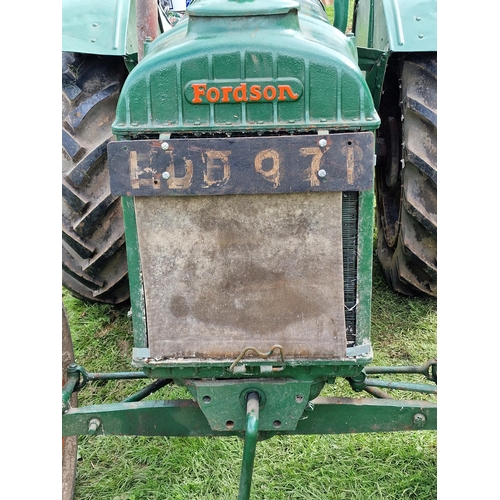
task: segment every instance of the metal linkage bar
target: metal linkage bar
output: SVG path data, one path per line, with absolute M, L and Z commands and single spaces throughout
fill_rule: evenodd
M 417 392 L 429 394 L 437 394 L 437 387 L 426 384 L 418 384 L 401 382 L 397 382 L 366 378 L 364 382 L 365 387 L 379 387 L 389 389 L 393 389 L 400 390 Z
M 123 372 L 101 373 L 89 373 L 82 367 L 73 363 L 68 366 L 67 373 L 67 381 L 62 390 L 62 408 L 63 414 L 69 407 L 69 403 L 72 393 L 76 391 L 80 391 L 88 382 L 118 380 L 131 380 L 148 378 L 144 372 Z M 134 394 L 125 399 L 123 402 L 133 402 L 141 400 L 173 381 L 169 379 L 164 379 L 156 381 Z
M 391 396 L 377 388 L 373 387 L 365 387 L 365 392 L 366 392 L 377 398 L 384 399 L 396 399 Z
M 250 496 L 251 485 L 256 449 L 258 435 L 259 413 L 259 407 L 260 399 L 258 393 L 252 392 L 247 395 L 247 421 L 242 464 L 239 488 L 238 500 L 248 500 Z
M 386 398 L 391 396 L 372 389 L 378 388 L 382 388 L 416 392 L 427 394 L 437 394 L 437 359 L 432 359 L 423 365 L 419 366 L 406 366 L 386 367 L 368 366 L 363 369 L 363 372 L 356 376 L 348 378 L 349 383 L 354 390 L 359 392 L 364 390 L 381 398 Z M 411 383 L 399 381 L 389 381 L 373 378 L 367 378 L 367 375 L 373 375 L 375 374 L 382 374 L 386 375 L 397 374 L 418 374 L 422 375 L 427 379 L 436 385 Z
M 68 377 L 78 377 L 77 382 L 74 386 L 74 390 L 79 391 L 90 382 L 100 381 L 121 380 L 127 380 L 144 379 L 149 377 L 142 371 L 130 372 L 121 372 L 99 373 L 89 373 L 82 367 L 75 364 L 68 365 Z
M 173 380 L 169 379 L 161 379 L 155 381 L 151 384 L 134 394 L 126 398 L 123 402 L 135 402 L 140 401 L 149 395 L 154 393 L 160 389 L 173 382 Z
M 368 366 L 365 369 L 365 373 L 369 375 L 378 374 L 420 374 L 424 376 L 429 380 L 437 383 L 437 359 L 432 359 L 420 366 L 398 366 L 390 367 Z

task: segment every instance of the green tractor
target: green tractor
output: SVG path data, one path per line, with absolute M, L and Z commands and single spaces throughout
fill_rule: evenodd
M 113 137 L 112 125 L 118 98 L 126 78 L 138 61 L 146 37 L 153 39 L 170 29 L 182 16 L 186 2 L 138 2 L 148 22 L 137 18 L 136 1 L 82 1 L 63 0 L 62 119 L 63 206 L 62 257 L 63 284 L 73 295 L 91 301 L 115 304 L 127 303 L 129 299 L 128 272 L 126 258 L 123 219 L 119 198 L 110 193 L 106 145 Z M 378 234 L 378 257 L 388 280 L 397 291 L 409 295 L 437 296 L 437 259 L 436 255 L 437 221 L 436 195 L 437 179 L 436 141 L 437 125 L 436 93 L 437 87 L 436 2 L 402 1 L 335 1 L 335 26 L 344 32 L 352 9 L 352 31 L 345 36 L 355 40 L 358 65 L 365 75 L 381 124 L 377 132 L 376 211 Z
M 134 339 L 131 372 L 89 373 L 73 359 L 70 334 L 63 316 L 63 490 L 66 499 L 72 497 L 77 435 L 204 436 L 238 436 L 245 440 L 238 499 L 249 499 L 257 441 L 278 435 L 435 430 L 437 405 L 430 401 L 390 399 L 382 389 L 391 388 L 437 394 L 437 360 L 420 367 L 374 367 L 370 337 L 374 212 L 376 206 L 379 260 L 393 289 L 405 294 L 436 295 L 436 2 L 366 1 L 336 1 L 333 26 L 320 0 L 194 0 L 187 3 L 125 0 L 63 0 L 63 284 L 73 295 L 89 301 L 130 305 Z M 147 379 L 150 384 L 118 403 L 77 407 L 76 394 L 90 383 L 114 380 Z M 324 386 L 345 378 L 355 392 L 367 391 L 378 399 L 319 397 Z M 186 388 L 192 398 L 180 400 L 143 400 L 170 383 Z M 421 373 L 431 384 L 387 382 L 377 376 L 398 373 Z M 350 5 L 353 9 L 352 33 L 347 32 Z

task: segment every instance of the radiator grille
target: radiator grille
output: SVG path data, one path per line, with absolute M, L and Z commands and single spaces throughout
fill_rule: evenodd
M 357 294 L 357 249 L 358 239 L 357 235 L 358 231 L 358 192 L 343 192 L 342 203 L 342 229 L 343 251 L 344 281 L 344 292 L 345 314 L 347 346 L 351 347 L 355 345 L 356 337 L 356 316 Z

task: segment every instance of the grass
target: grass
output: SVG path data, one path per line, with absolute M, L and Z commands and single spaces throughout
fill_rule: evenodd
M 437 498 L 437 433 L 433 431 L 403 433 L 277 437 L 258 443 L 252 490 L 252 500 L 308 499 L 336 500 L 403 499 L 431 500 Z M 97 500 L 236 499 L 237 495 L 243 442 L 237 438 L 177 438 L 124 436 L 79 437 L 79 456 L 75 500 Z M 436 355 L 436 300 L 420 298 L 408 298 L 397 295 L 386 284 L 379 266 L 375 260 L 373 278 L 372 341 L 374 348 L 374 365 L 421 364 Z M 82 302 L 63 291 L 63 299 L 71 326 L 77 362 L 90 371 L 129 371 L 133 338 L 131 323 L 126 310 Z M 80 405 L 118 401 L 144 385 L 144 381 L 117 381 L 88 386 L 80 395 Z M 353 396 L 347 383 L 341 382 L 323 389 L 323 395 Z M 183 388 L 166 388 L 156 397 L 173 398 L 189 397 Z M 399 398 L 421 398 L 419 394 L 395 392 Z M 421 377 L 406 379 L 421 382 Z
M 348 19 L 346 32 L 348 32 L 352 31 L 353 14 L 354 10 L 354 5 L 355 1 L 353 0 L 349 0 L 348 13 Z M 334 6 L 332 5 L 326 5 L 325 8 L 326 13 L 331 24 L 332 22 L 333 25 L 334 17 Z

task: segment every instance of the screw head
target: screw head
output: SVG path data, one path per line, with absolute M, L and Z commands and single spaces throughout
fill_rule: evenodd
M 324 147 L 328 144 L 327 143 L 326 139 L 320 139 L 319 141 L 319 145 L 320 147 Z
M 101 426 L 101 422 L 99 419 L 95 418 L 91 419 L 88 426 L 88 430 L 89 434 L 94 435 Z
M 324 169 L 320 169 L 317 174 L 318 176 L 318 177 L 322 178 L 326 177 L 326 171 Z
M 424 426 L 426 421 L 426 417 L 424 414 L 420 413 L 416 413 L 413 417 L 413 422 L 416 427 L 422 427 Z
M 315 407 L 315 403 L 313 401 L 309 401 L 306 406 L 305 411 L 311 412 L 314 411 Z
M 169 144 L 167 142 L 163 142 L 161 145 L 162 150 L 166 150 L 165 151 L 169 149 Z
M 165 179 L 169 179 L 170 177 L 170 173 L 168 172 L 163 172 L 162 174 L 162 178 Z

